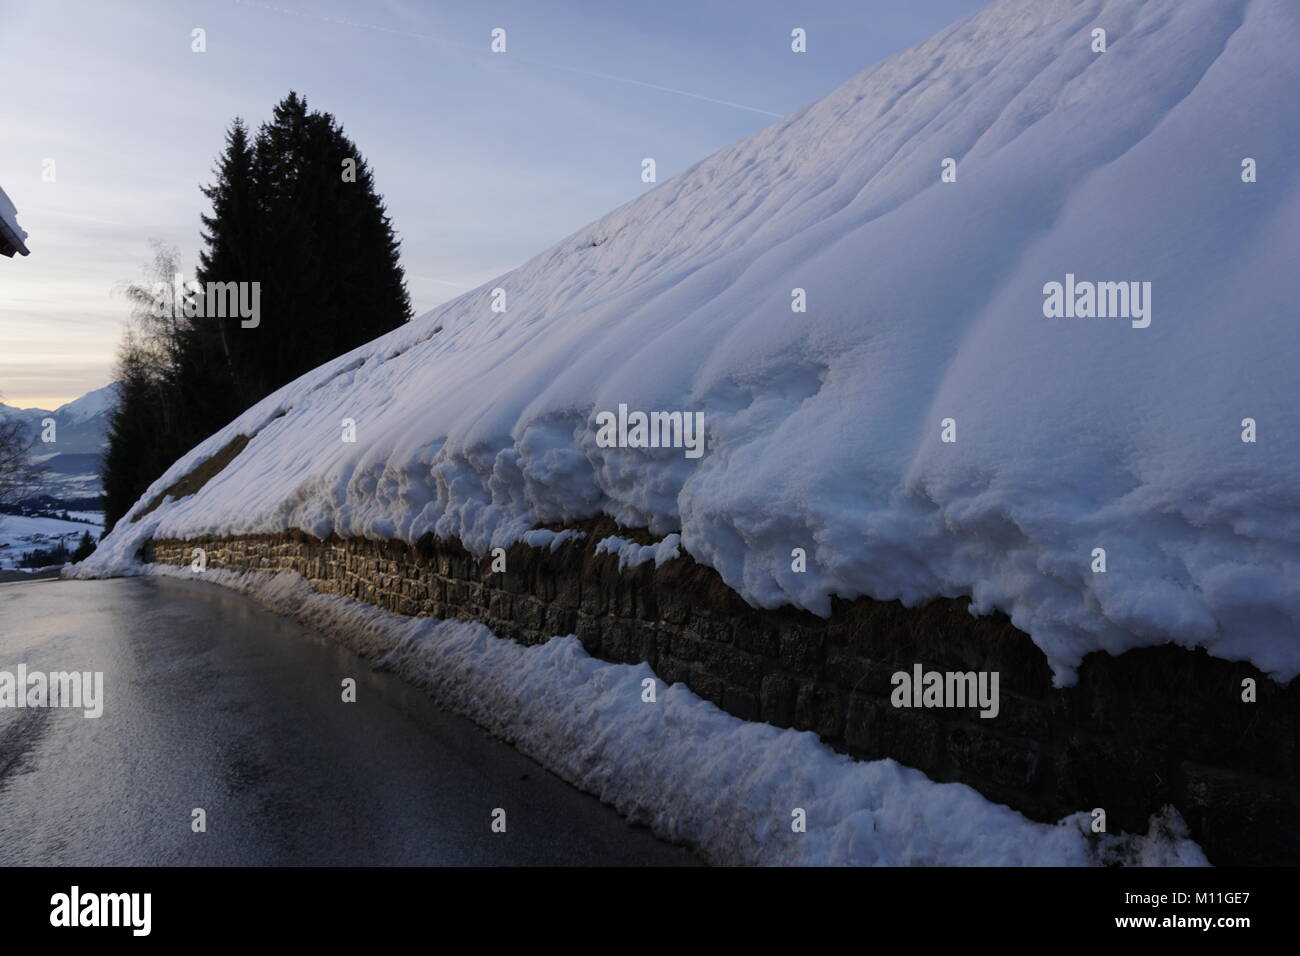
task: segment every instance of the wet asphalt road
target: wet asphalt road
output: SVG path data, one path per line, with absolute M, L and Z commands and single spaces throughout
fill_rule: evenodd
M 225 589 L 199 582 L 139 578 L 80 582 L 58 580 L 0 584 L 0 671 L 103 671 L 104 716 L 88 720 L 80 710 L 0 708 L 0 864 L 125 865 L 433 864 L 443 865 L 691 865 L 695 858 L 624 822 L 614 811 L 578 791 L 393 676 L 374 672 L 350 651 Z M 357 703 L 342 703 L 341 683 L 346 676 L 357 679 Z M 506 809 L 506 833 L 491 832 L 493 808 Z M 192 833 L 192 810 L 206 810 L 207 833 Z

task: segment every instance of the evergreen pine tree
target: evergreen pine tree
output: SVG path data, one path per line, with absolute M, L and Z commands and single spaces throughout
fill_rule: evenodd
M 411 317 L 411 306 L 399 260 L 399 243 L 363 156 L 329 113 L 309 112 L 306 100 L 292 92 L 275 108 L 271 121 L 260 128 L 254 147 L 253 174 L 264 229 L 254 235 L 261 251 L 257 265 L 262 288 L 262 321 L 257 329 L 232 331 L 237 365 L 246 369 L 251 389 L 243 397 L 248 404 L 319 365 L 401 325 Z M 353 162 L 345 179 L 345 164 Z
M 202 219 L 203 247 L 195 277 L 200 283 L 259 283 L 260 289 L 258 324 L 245 329 L 241 316 L 180 318 L 155 315 L 148 290 L 137 286 L 127 290 L 136 307 L 136 338 L 128 338 L 121 357 L 119 404 L 112 418 L 103 469 L 107 523 L 110 528 L 171 462 L 269 393 L 325 362 L 401 325 L 411 317 L 411 305 L 399 259 L 399 243 L 366 161 L 331 114 L 309 111 L 306 99 L 290 91 L 252 140 L 242 119 L 233 121 L 215 169 L 215 182 L 201 189 L 213 208 Z M 151 278 L 170 284 L 177 265 L 173 255 L 160 249 Z
M 176 453 L 175 437 L 166 427 L 160 393 L 162 386 L 137 344 L 128 339 L 122 350 L 118 366 L 118 403 L 110 416 L 108 442 L 101 468 L 106 530 L 110 530 L 155 479 L 161 475 Z
M 70 556 L 70 560 L 74 562 L 78 562 L 83 560 L 91 554 L 95 549 L 96 545 L 92 537 L 88 531 L 84 531 L 78 541 L 77 546 Z
M 217 182 L 201 189 L 212 204 L 212 212 L 201 216 L 203 245 L 195 278 L 203 285 L 209 282 L 255 282 L 254 265 L 258 260 L 260 215 L 253 176 L 253 153 L 245 124 L 237 117 L 228 131 L 224 151 L 216 166 Z M 186 324 L 179 375 L 187 411 L 201 438 L 223 426 L 249 404 L 242 397 L 254 391 L 239 375 L 250 366 L 249 338 L 240 336 L 240 316 L 199 318 Z

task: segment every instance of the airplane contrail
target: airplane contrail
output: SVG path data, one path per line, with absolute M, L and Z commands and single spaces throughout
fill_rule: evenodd
M 548 63 L 510 54 L 510 61 L 579 75 L 637 86 L 781 119 L 782 114 L 655 83 L 563 65 Z M 485 52 L 481 47 L 431 35 L 385 27 L 363 22 L 294 10 L 254 0 L 233 0 L 238 4 L 303 18 L 434 42 L 478 54 Z

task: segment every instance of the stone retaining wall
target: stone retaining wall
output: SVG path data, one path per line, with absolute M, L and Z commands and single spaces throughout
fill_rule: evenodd
M 681 682 L 736 716 L 816 732 L 830 745 L 866 760 L 889 756 L 940 781 L 959 781 L 1034 818 L 1050 822 L 1076 810 L 1106 809 L 1109 830 L 1144 831 L 1150 814 L 1169 803 L 1179 808 L 1212 862 L 1300 864 L 1299 681 L 1280 688 L 1253 667 L 1170 646 L 1135 650 L 1116 658 L 1094 653 L 1082 665 L 1077 686 L 1056 690 L 1042 653 L 1002 615 L 974 618 L 963 600 L 935 600 L 909 610 L 897 602 L 837 601 L 828 620 L 788 608 L 769 612 L 750 607 L 711 570 L 685 556 L 655 568 L 652 563 L 619 572 L 616 556 L 595 554 L 595 543 L 606 535 L 639 536 L 604 519 L 581 526 L 588 536 L 552 550 L 519 544 L 508 550 L 506 572 L 491 573 L 491 558 L 476 559 L 456 542 L 427 538 L 418 544 L 315 538 L 299 533 L 149 543 L 145 559 L 186 566 L 195 547 L 205 548 L 208 568 L 298 572 L 322 592 L 339 594 L 402 614 L 479 620 L 503 636 L 530 644 L 574 632 L 591 654 L 616 662 L 646 662 L 667 682 Z M 894 708 L 890 675 L 918 664 L 937 671 L 998 671 L 1001 711 L 995 719 L 980 718 L 975 710 Z M 1257 681 L 1258 702 L 1242 702 L 1242 680 Z

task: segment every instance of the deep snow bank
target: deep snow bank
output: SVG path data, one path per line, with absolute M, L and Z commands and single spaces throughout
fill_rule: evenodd
M 792 603 L 824 613 L 831 594 L 905 600 L 972 594 L 976 610 L 1002 608 L 1045 652 L 1063 680 L 1086 652 L 1170 641 L 1253 662 L 1282 680 L 1300 672 L 1300 449 L 1295 303 L 1300 299 L 1300 197 L 1293 160 L 1300 145 L 1300 7 L 1289 0 L 1004 0 L 872 69 L 815 104 L 716 154 L 495 281 L 281 389 L 181 460 L 143 496 L 145 503 L 240 433 L 254 436 L 246 449 L 199 492 L 116 529 L 79 574 L 123 573 L 144 538 L 286 530 L 416 539 L 426 532 L 458 537 L 474 551 L 511 542 L 532 526 L 608 513 L 624 524 L 680 534 L 682 547 L 760 607 Z M 708 452 L 600 447 L 595 415 L 619 407 L 704 413 Z M 1044 285 L 1069 275 L 1084 281 L 1151 282 L 1150 320 L 1045 317 Z M 1259 182 L 1242 182 L 1242 157 L 1258 162 Z M 957 182 L 939 182 L 943 159 L 957 159 Z M 1092 52 L 1091 30 L 1107 29 L 1108 52 Z M 791 571 L 791 549 L 807 549 L 807 572 Z M 1241 421 L 1257 421 L 1259 441 L 1241 442 Z M 792 289 L 806 290 L 807 312 L 791 312 Z M 342 419 L 356 421 L 356 443 L 340 441 Z M 1090 570 L 1097 547 L 1107 549 L 1107 573 Z M 507 312 L 490 310 L 495 287 L 506 290 Z M 941 421 L 952 418 L 958 441 L 941 442 Z

